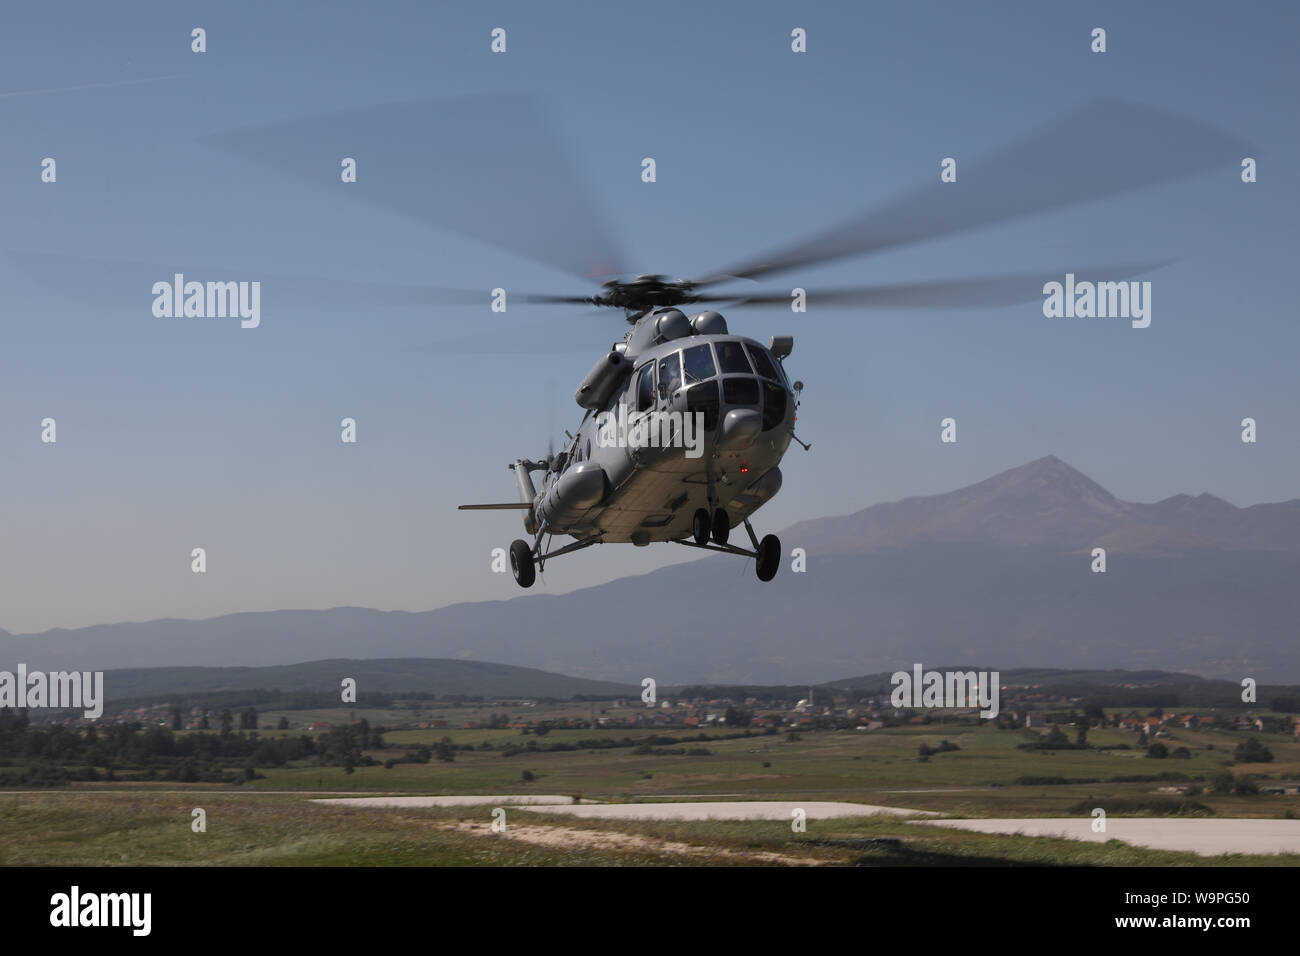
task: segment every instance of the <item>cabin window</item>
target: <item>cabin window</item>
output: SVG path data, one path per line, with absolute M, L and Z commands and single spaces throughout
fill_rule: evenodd
M 723 373 L 737 373 L 748 374 L 752 372 L 740 342 L 717 342 L 716 346 L 718 355 L 718 363 Z
M 685 349 L 683 353 L 685 377 L 686 384 L 691 385 L 713 377 L 717 373 L 709 344 L 704 344 Z

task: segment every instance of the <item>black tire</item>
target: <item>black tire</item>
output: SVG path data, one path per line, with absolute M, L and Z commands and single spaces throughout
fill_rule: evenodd
M 692 534 L 696 545 L 704 545 L 709 541 L 711 530 L 711 522 L 709 513 L 705 508 L 700 508 L 694 513 L 692 524 Z
M 729 515 L 725 509 L 719 508 L 714 512 L 712 520 L 712 536 L 715 543 L 721 546 L 726 544 L 729 537 L 730 523 L 730 519 Z
M 781 557 L 781 545 L 778 536 L 769 534 L 762 539 L 757 550 L 756 565 L 757 575 L 760 581 L 767 582 L 774 578 L 779 568 Z
M 521 539 L 517 539 L 511 543 L 510 552 L 510 563 L 513 576 L 521 588 L 530 588 L 535 580 L 535 565 L 531 549 L 527 542 Z

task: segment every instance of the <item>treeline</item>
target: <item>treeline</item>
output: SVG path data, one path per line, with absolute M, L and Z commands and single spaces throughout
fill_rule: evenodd
M 286 692 L 274 688 L 163 694 L 122 698 L 109 698 L 105 705 L 106 715 L 139 708 L 177 710 L 188 716 L 193 708 L 216 712 L 228 709 L 233 711 L 253 707 L 263 710 L 307 710 L 336 708 L 340 706 L 340 696 L 337 690 L 322 692 Z M 392 706 L 395 699 L 403 700 L 419 696 L 412 694 L 393 695 L 366 693 L 366 706 L 380 708 Z
M 353 725 L 337 726 L 314 738 L 309 735 L 262 737 L 256 731 L 236 732 L 227 725 L 221 732 L 177 734 L 165 727 L 143 727 L 137 722 L 80 728 L 32 724 L 24 711 L 0 710 L 0 786 L 59 786 L 75 780 L 172 780 L 182 782 L 236 783 L 259 777 L 258 769 L 281 767 L 293 761 L 310 760 L 318 765 L 352 767 L 376 762 L 362 751 L 383 746 L 382 729 L 372 730 L 364 719 Z

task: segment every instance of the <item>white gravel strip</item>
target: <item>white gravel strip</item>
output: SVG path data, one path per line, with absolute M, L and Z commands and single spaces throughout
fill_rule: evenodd
M 1053 818 L 977 819 L 925 821 L 924 825 L 942 826 L 984 833 L 1057 837 L 1100 843 L 1113 839 L 1148 848 L 1198 853 L 1202 855 L 1300 853 L 1300 820 L 1261 819 L 1123 818 L 1110 817 L 1106 821 L 1106 832 L 1092 832 L 1092 818 Z

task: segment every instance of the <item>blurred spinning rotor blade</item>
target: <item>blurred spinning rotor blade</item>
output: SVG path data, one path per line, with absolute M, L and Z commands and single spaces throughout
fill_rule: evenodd
M 527 94 L 485 94 L 463 97 L 395 103 L 296 118 L 274 124 L 220 133 L 202 140 L 281 173 L 356 197 L 427 224 L 446 228 L 584 279 L 624 272 L 621 251 L 553 130 L 544 120 L 535 99 Z M 346 156 L 356 160 L 356 182 L 341 183 L 341 162 Z
M 10 250 L 7 255 L 14 264 L 46 286 L 106 308 L 134 309 L 153 301 L 152 286 L 157 282 L 173 283 L 174 275 L 181 274 L 185 281 L 259 281 L 265 301 L 311 308 L 395 308 L 446 305 L 491 306 L 491 291 L 444 288 L 395 282 L 338 279 L 288 274 L 210 264 L 204 265 L 118 260 Z M 586 303 L 587 299 L 506 292 L 539 304 L 565 304 Z
M 1111 197 L 1225 166 L 1236 166 L 1251 150 L 1235 137 L 1194 120 L 1120 100 L 1104 99 L 1090 102 L 980 162 L 959 165 L 958 182 L 946 185 L 936 180 L 899 199 L 856 216 L 817 236 L 721 271 L 727 274 L 755 278 L 856 255 L 863 255 Z M 716 275 L 694 283 L 698 287 L 722 280 Z
M 910 283 L 884 284 L 842 289 L 807 290 L 807 305 L 868 306 L 887 308 L 970 308 L 1009 306 L 1043 300 L 1045 283 L 1052 282 L 1064 283 L 1067 271 L 1074 275 L 1076 286 L 1083 282 L 1118 282 L 1168 265 L 1173 259 L 1113 266 L 1098 266 L 1075 270 L 1063 270 L 1056 273 L 1026 274 L 984 278 L 978 277 Z M 746 307 L 777 306 L 789 307 L 793 299 L 789 291 L 756 294 L 741 299 L 735 304 Z

